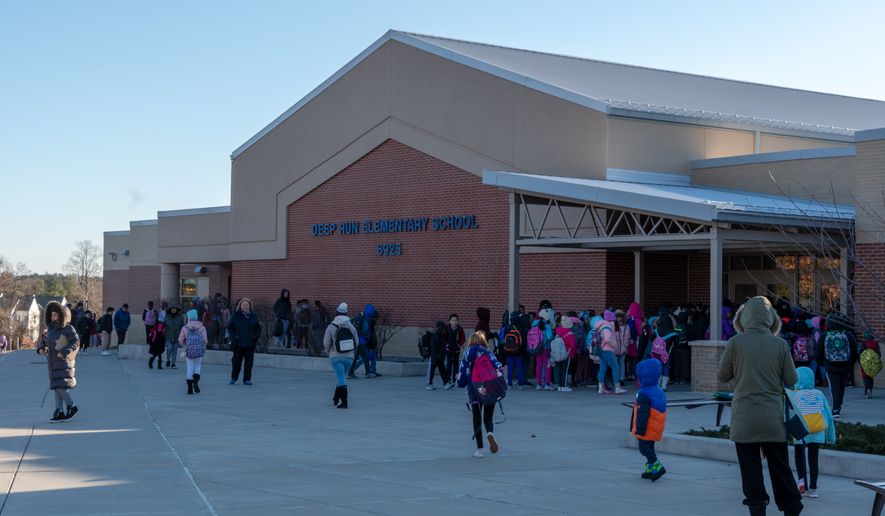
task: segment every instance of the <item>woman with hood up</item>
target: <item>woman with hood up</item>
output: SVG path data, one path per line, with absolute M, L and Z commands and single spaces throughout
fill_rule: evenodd
M 166 350 L 166 367 L 177 369 L 176 365 L 178 350 L 178 337 L 185 324 L 185 319 L 177 303 L 172 302 L 166 310 L 166 326 L 165 330 Z
M 758 296 L 747 301 L 736 313 L 734 326 L 739 334 L 729 340 L 719 365 L 718 380 L 722 383 L 734 382 L 730 438 L 734 441 L 741 474 L 745 505 L 752 516 L 764 515 L 769 501 L 762 470 L 762 453 L 766 455 L 777 508 L 788 515 L 798 515 L 803 507 L 800 494 L 790 467 L 784 420 L 784 386 L 797 384 L 798 377 L 788 344 L 777 335 L 782 322 L 767 298 Z
M 70 396 L 69 390 L 76 387 L 76 356 L 79 349 L 79 338 L 74 328 L 71 324 L 71 314 L 68 308 L 55 301 L 51 301 L 47 305 L 44 316 L 44 320 L 46 328 L 42 333 L 36 352 L 47 357 L 50 386 L 55 395 L 55 410 L 50 422 L 55 423 L 72 419 L 78 412 L 78 408 Z

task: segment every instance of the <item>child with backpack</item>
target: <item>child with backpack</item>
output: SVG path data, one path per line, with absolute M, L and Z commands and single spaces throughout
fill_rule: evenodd
M 485 457 L 481 426 L 485 426 L 487 440 L 492 454 L 497 454 L 499 447 L 494 435 L 493 416 L 495 404 L 501 400 L 506 393 L 506 384 L 503 377 L 502 365 L 491 351 L 487 349 L 487 343 L 483 333 L 478 332 L 471 335 L 464 357 L 461 361 L 457 378 L 458 386 L 467 388 L 468 402 L 472 413 L 474 434 L 476 449 L 473 455 L 477 458 Z
M 552 308 L 545 308 L 540 310 L 531 327 L 528 333 L 527 340 L 527 348 L 529 353 L 533 355 L 535 360 L 536 386 L 536 390 L 557 390 L 551 383 L 550 352 L 550 345 L 553 339 L 552 323 L 554 315 Z
M 328 354 L 331 366 L 336 375 L 337 382 L 333 398 L 333 405 L 342 409 L 348 408 L 348 391 L 346 381 L 346 377 L 353 361 L 353 353 L 358 343 L 358 331 L 347 315 L 348 305 L 343 302 L 337 306 L 335 318 L 325 329 L 323 339 L 323 348 Z
M 459 323 L 459 319 L 458 315 L 454 313 L 450 315 L 446 336 L 446 369 L 447 375 L 444 379 L 446 383 L 454 383 L 456 379 L 461 350 L 465 342 L 465 332 Z
M 803 367 L 811 367 L 812 361 L 814 354 L 814 348 L 811 335 L 812 331 L 804 322 L 793 322 L 789 328 L 788 334 L 783 335 L 784 339 L 790 344 L 792 358 L 796 368 Z
M 199 320 L 199 316 L 196 309 L 191 309 L 186 314 L 187 322 L 179 334 L 179 343 L 185 348 L 187 393 L 189 395 L 200 392 L 199 382 L 200 378 L 202 357 L 205 355 L 206 345 L 208 341 L 206 330 L 204 326 Z
M 528 358 L 526 355 L 525 341 L 527 337 L 528 329 L 528 317 L 525 313 L 517 311 L 513 311 L 506 322 L 505 331 L 500 343 L 500 347 L 503 354 L 506 358 L 507 367 L 508 371 L 507 376 L 507 385 L 512 387 L 513 383 L 514 372 L 517 372 L 517 379 L 520 389 L 524 389 L 528 384 L 526 377 L 526 369 Z
M 849 330 L 848 325 L 841 314 L 834 313 L 829 315 L 826 321 L 826 330 L 818 341 L 817 355 L 819 363 L 823 364 L 826 369 L 833 401 L 833 415 L 834 419 L 840 419 L 846 384 L 849 376 L 852 372 L 851 365 L 857 357 L 857 347 L 854 334 Z
M 824 444 L 832 444 L 836 442 L 835 424 L 826 397 L 814 387 L 814 373 L 809 367 L 798 367 L 797 371 L 798 379 L 791 396 L 791 402 L 795 401 L 798 408 L 797 412 L 802 415 L 808 427 L 809 434 L 799 441 L 794 442 L 796 468 L 799 479 L 798 486 L 800 493 L 811 498 L 817 498 L 818 460 L 820 446 Z M 808 453 L 808 467 L 806 470 L 806 448 Z
M 666 421 L 666 395 L 658 385 L 661 376 L 662 368 L 661 361 L 650 358 L 637 363 L 636 372 L 640 385 L 634 404 L 631 425 L 631 433 L 637 438 L 639 451 L 646 459 L 645 471 L 641 474 L 642 478 L 656 481 L 667 472 L 655 454 L 654 443 L 662 439 Z
M 622 310 L 615 310 L 614 335 L 618 345 L 618 349 L 616 354 L 619 368 L 619 385 L 623 388 L 625 385 L 625 381 L 628 377 L 628 369 L 629 353 L 632 346 L 635 355 L 635 343 L 632 339 L 628 325 L 626 323 L 626 313 Z
M 165 324 L 162 322 L 158 322 L 150 328 L 148 333 L 149 357 L 148 367 L 152 369 L 154 360 L 155 358 L 157 361 L 157 366 L 158 370 L 163 370 L 163 354 L 165 350 Z
M 446 357 L 447 327 L 445 322 L 441 321 L 437 321 L 435 330 L 432 335 L 430 346 L 430 352 L 427 382 L 425 390 L 437 390 L 433 383 L 435 371 L 437 371 L 444 384 L 444 389 L 450 389 L 455 385 L 449 379 L 446 373 L 445 363 Z
M 628 392 L 620 386 L 619 379 L 619 368 L 616 355 L 618 347 L 614 332 L 614 327 L 608 317 L 603 317 L 597 316 L 591 321 L 595 334 L 595 338 L 598 344 L 599 354 L 598 390 L 598 394 L 623 394 Z M 614 391 L 609 391 L 606 385 L 606 372 L 611 369 Z M 614 314 L 606 310 L 605 314 L 611 314 L 609 318 L 614 319 Z
M 882 368 L 881 356 L 878 341 L 876 341 L 871 331 L 867 330 L 864 333 L 864 341 L 861 346 L 861 350 L 859 360 L 861 364 L 861 372 L 865 391 L 864 393 L 866 398 L 872 398 L 874 383 L 874 378 Z
M 568 370 L 571 361 L 575 356 L 576 345 L 575 336 L 572 330 L 574 323 L 569 316 L 565 315 L 560 318 L 560 324 L 555 330 L 555 336 L 551 343 L 551 360 L 554 365 L 554 378 L 556 386 L 556 390 L 560 392 L 571 392 L 572 390 L 567 383 Z

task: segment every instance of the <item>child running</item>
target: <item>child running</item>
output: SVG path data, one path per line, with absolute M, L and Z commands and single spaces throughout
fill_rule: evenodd
M 878 342 L 875 338 L 871 331 L 867 330 L 864 333 L 864 341 L 861 346 L 860 360 L 862 377 L 864 384 L 864 393 L 866 398 L 872 398 L 875 376 L 881 368 L 881 356 Z
M 486 430 L 486 435 L 491 453 L 496 454 L 499 448 L 498 444 L 493 434 L 493 421 L 494 403 L 485 405 L 481 404 L 476 388 L 471 380 L 473 368 L 480 356 L 486 356 L 494 367 L 498 375 L 503 377 L 502 365 L 491 351 L 487 350 L 487 343 L 482 332 L 473 333 L 468 342 L 468 348 L 460 364 L 457 380 L 458 388 L 467 387 L 468 403 L 472 411 L 474 434 L 477 447 L 473 455 L 477 458 L 485 457 L 482 435 L 482 424 Z
M 205 347 L 208 341 L 205 326 L 198 320 L 199 316 L 196 309 L 191 309 L 186 314 L 187 322 L 180 332 L 179 339 L 180 344 L 185 347 L 187 394 L 201 393 L 199 385 L 202 358 L 205 354 Z
M 795 387 L 795 395 L 799 410 L 807 422 L 811 432 L 800 441 L 795 442 L 795 459 L 797 474 L 799 478 L 798 487 L 801 494 L 810 498 L 817 498 L 818 463 L 819 449 L 822 444 L 832 444 L 836 442 L 835 426 L 832 413 L 825 395 L 814 387 L 814 372 L 807 367 L 797 367 L 798 381 Z M 806 469 L 805 452 L 807 448 L 808 454 L 808 468 Z
M 661 376 L 662 366 L 659 360 L 651 358 L 637 363 L 636 372 L 640 385 L 634 405 L 631 427 L 632 434 L 637 438 L 639 451 L 646 459 L 645 471 L 641 474 L 642 478 L 654 481 L 660 478 L 667 472 L 658 459 L 654 449 L 654 443 L 661 440 L 666 422 L 666 395 L 658 385 Z

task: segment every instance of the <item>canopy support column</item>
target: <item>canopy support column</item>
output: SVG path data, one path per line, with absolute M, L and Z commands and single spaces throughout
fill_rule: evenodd
M 509 241 L 508 246 L 509 250 L 508 259 L 508 310 L 512 312 L 518 310 L 519 298 L 519 250 L 516 244 L 519 234 L 519 204 L 515 192 L 509 192 Z
M 180 291 L 179 276 L 180 264 L 160 263 L 160 299 L 169 302 L 174 301 L 178 304 Z
M 716 341 L 722 339 L 722 322 L 721 318 L 723 297 L 722 294 L 722 276 L 723 272 L 722 267 L 723 258 L 722 254 L 723 244 L 723 237 L 715 226 L 711 229 L 710 250 L 710 340 Z
M 643 304 L 643 270 L 644 254 L 642 250 L 633 251 L 634 259 L 634 292 L 633 301 L 640 304 L 641 307 Z

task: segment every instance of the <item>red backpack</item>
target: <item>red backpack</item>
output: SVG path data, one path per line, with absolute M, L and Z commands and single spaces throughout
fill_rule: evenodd
M 492 362 L 488 351 L 481 351 L 477 356 L 471 370 L 471 382 L 476 392 L 476 399 L 483 405 L 493 405 L 503 399 L 506 395 L 507 386 L 502 374 L 499 373 Z

